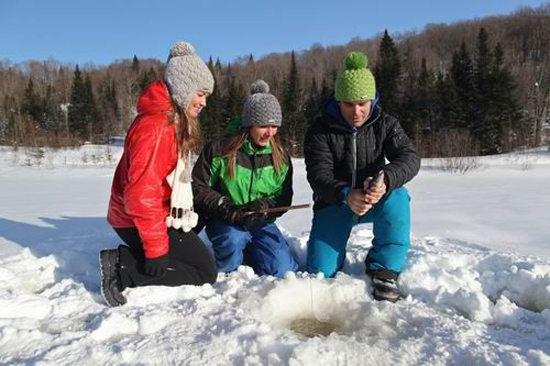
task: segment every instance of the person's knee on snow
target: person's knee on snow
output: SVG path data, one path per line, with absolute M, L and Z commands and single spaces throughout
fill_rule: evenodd
M 335 276 L 338 271 L 342 269 L 345 258 L 345 252 L 335 250 L 332 246 L 320 240 L 316 240 L 313 244 L 310 238 L 308 245 L 308 255 L 307 262 L 308 272 L 313 273 L 323 273 L 325 278 L 330 278 Z
M 322 272 L 326 278 L 332 277 L 343 267 L 347 243 L 352 226 L 353 213 L 347 207 L 331 205 L 315 212 L 312 222 L 312 228 L 308 244 L 307 266 L 310 273 L 315 273 Z
M 239 266 L 243 264 L 244 252 L 245 248 L 252 238 L 249 232 L 240 226 L 232 225 L 220 220 L 215 220 L 206 225 L 206 232 L 209 239 L 212 243 L 212 247 L 218 268 L 219 272 L 230 272 L 236 270 Z
M 287 242 L 277 227 L 274 223 L 269 223 L 259 227 L 251 232 L 253 241 L 247 249 L 252 266 L 258 275 L 268 275 L 283 278 L 288 271 L 294 272 L 298 270 L 298 266 Z

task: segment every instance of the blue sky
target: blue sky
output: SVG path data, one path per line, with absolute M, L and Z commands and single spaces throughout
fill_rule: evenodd
M 508 14 L 523 6 L 538 7 L 546 1 L 480 0 L 389 0 L 367 1 L 254 0 L 186 1 L 98 0 L 94 1 L 68 0 L 0 0 L 0 60 L 5 59 L 15 62 L 53 58 L 63 62 L 84 64 L 88 62 L 107 64 L 117 59 L 130 58 L 135 54 L 141 58 L 153 57 L 165 60 L 170 46 L 180 40 L 187 40 L 194 44 L 196 50 L 203 58 L 218 57 L 224 63 L 252 53 L 256 59 L 271 52 L 301 51 L 316 43 L 327 45 L 345 44 L 354 37 L 370 38 L 387 28 L 390 34 L 410 30 L 421 30 L 428 23 L 448 23 L 492 15 Z

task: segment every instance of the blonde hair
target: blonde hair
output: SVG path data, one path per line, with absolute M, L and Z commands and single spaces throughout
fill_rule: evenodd
M 186 157 L 191 153 L 198 154 L 202 146 L 202 143 L 200 125 L 198 119 L 189 118 L 185 112 L 186 111 L 173 101 L 172 104 L 173 107 L 171 112 L 169 112 L 169 120 L 176 125 L 176 137 L 178 145 L 178 149 L 181 156 Z
M 242 146 L 249 136 L 249 130 L 247 129 L 241 133 L 231 137 L 226 145 L 222 148 L 222 158 L 227 158 L 229 178 L 233 179 L 235 175 L 237 155 L 237 152 Z M 272 151 L 271 154 L 276 175 L 279 175 L 283 164 L 287 163 L 286 154 L 277 134 L 271 139 L 271 147 Z

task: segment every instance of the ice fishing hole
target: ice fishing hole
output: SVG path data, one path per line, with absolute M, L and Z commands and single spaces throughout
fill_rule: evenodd
M 336 325 L 329 322 L 322 321 L 315 318 L 299 318 L 291 321 L 289 325 L 289 329 L 294 332 L 302 335 L 308 337 L 323 336 L 327 336 L 333 333 L 339 333 Z
M 352 335 L 361 325 L 361 304 L 365 299 L 365 281 L 348 278 L 340 279 L 297 278 L 292 276 L 278 283 L 265 295 L 261 312 L 261 318 L 277 326 L 286 328 L 297 334 L 308 337 L 325 336 L 335 333 L 341 335 Z

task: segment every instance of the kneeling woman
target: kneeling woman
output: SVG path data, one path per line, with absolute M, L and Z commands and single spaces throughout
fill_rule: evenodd
M 276 97 L 269 93 L 269 87 L 264 81 L 259 80 L 252 84 L 251 93 L 244 104 L 240 129 L 236 135 L 217 141 L 211 142 L 205 146 L 193 170 L 193 188 L 195 207 L 201 217 L 207 216 L 206 233 L 212 244 L 218 269 L 223 272 L 233 271 L 241 264 L 251 266 L 257 275 L 270 275 L 281 277 L 288 271 L 295 271 L 299 267 L 292 255 L 288 244 L 274 222 L 281 212 L 266 214 L 259 211 L 269 208 L 290 206 L 292 198 L 292 167 L 289 154 L 282 147 L 276 135 L 282 121 L 281 109 Z
M 198 116 L 214 86 L 214 79 L 208 68 L 188 43 L 180 42 L 171 50 L 164 79 L 153 83 L 141 94 L 137 107 L 138 113 L 126 136 L 123 154 L 114 176 L 107 220 L 126 245 L 120 245 L 117 249 L 103 250 L 100 255 L 102 282 L 102 293 L 109 306 L 123 305 L 126 301 L 121 292 L 127 287 L 154 285 L 176 286 L 189 284 L 196 285 L 215 282 L 217 275 L 215 263 L 208 249 L 195 233 L 189 230 L 190 224 L 185 226 L 188 232 L 167 227 L 167 217 L 175 197 L 167 178 L 179 165 L 178 156 L 184 157 L 189 177 L 186 181 L 190 180 L 192 159 L 191 155 L 199 150 L 200 142 L 198 124 Z M 188 198 L 187 206 L 192 207 L 192 199 Z M 174 185 L 174 191 L 179 191 Z

